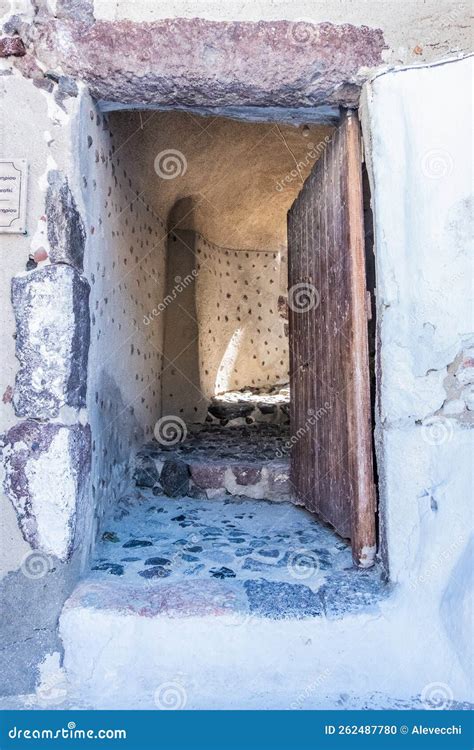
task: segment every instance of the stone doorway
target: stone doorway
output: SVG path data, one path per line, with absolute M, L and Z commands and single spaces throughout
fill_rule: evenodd
M 90 571 L 66 608 L 65 622 L 81 615 L 91 595 L 98 610 L 116 608 L 119 601 L 138 616 L 141 607 L 155 607 L 172 618 L 174 605 L 198 616 L 227 613 L 234 617 L 302 618 L 337 611 L 338 616 L 377 600 L 383 593 L 378 568 L 362 575 L 350 567 L 350 544 L 297 504 L 290 477 L 289 386 L 286 213 L 313 167 L 328 146 L 337 121 L 333 115 L 321 122 L 258 122 L 175 111 L 146 111 L 91 112 L 88 139 L 89 172 L 85 194 L 94 231 L 85 267 L 91 278 L 91 335 L 89 395 L 93 424 L 92 491 L 96 499 L 98 544 Z M 340 587 L 347 590 L 343 601 L 335 596 Z M 176 600 L 169 613 L 163 598 Z

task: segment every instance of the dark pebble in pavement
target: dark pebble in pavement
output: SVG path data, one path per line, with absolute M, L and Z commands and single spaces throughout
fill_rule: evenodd
M 143 571 L 139 571 L 139 575 L 147 579 L 154 578 L 161 578 L 168 577 L 171 573 L 171 571 L 165 568 L 160 566 L 155 566 L 157 567 L 152 567 L 147 569 Z
M 223 566 L 223 567 L 217 569 L 213 568 L 210 570 L 211 576 L 217 578 L 221 579 L 230 578 L 236 577 L 236 573 L 231 569 Z

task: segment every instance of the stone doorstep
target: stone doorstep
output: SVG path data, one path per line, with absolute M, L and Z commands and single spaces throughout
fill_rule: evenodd
M 245 463 L 229 461 L 224 462 L 218 461 L 214 462 L 210 461 L 206 463 L 190 461 L 189 466 L 192 485 L 204 491 L 212 491 L 212 497 L 227 494 L 258 499 L 288 500 L 290 496 L 289 463 L 272 461 Z
M 264 499 L 284 501 L 290 499 L 289 465 L 281 462 L 242 463 L 232 462 L 216 462 L 205 463 L 190 462 L 191 487 L 204 490 L 209 497 L 216 498 L 228 495 L 258 499 Z
M 376 571 L 367 574 L 355 571 L 353 576 L 336 575 L 316 590 L 301 582 L 293 583 L 256 578 L 230 580 L 198 579 L 169 582 L 157 580 L 144 580 L 139 584 L 132 584 L 121 581 L 85 580 L 79 583 L 64 605 L 63 614 L 75 610 L 92 610 L 98 612 L 108 612 L 116 617 L 160 618 L 213 617 L 241 620 L 254 617 L 276 620 L 298 620 L 316 617 L 328 619 L 339 619 L 362 612 L 375 614 L 378 610 L 378 602 L 386 597 L 391 591 L 390 587 L 382 583 Z M 339 593 L 342 597 L 341 601 L 336 600 Z
M 260 580 L 228 581 L 145 582 L 140 586 L 126 584 L 119 581 L 82 581 L 67 601 L 60 618 L 60 634 L 64 647 L 64 664 L 71 686 L 77 685 L 95 708 L 115 706 L 126 708 L 143 705 L 156 709 L 157 691 L 165 685 L 183 686 L 183 694 L 189 708 L 243 707 L 247 695 L 260 693 L 261 708 L 266 707 L 267 696 L 283 691 L 282 706 L 288 708 L 307 686 L 312 686 L 319 675 L 323 675 L 321 689 L 347 691 L 348 679 L 356 691 L 365 687 L 366 676 L 373 670 L 374 641 L 388 653 L 378 654 L 382 667 L 381 687 L 387 677 L 398 672 L 399 654 L 391 655 L 391 630 L 377 602 L 332 617 L 324 611 L 319 593 L 300 583 L 290 584 Z

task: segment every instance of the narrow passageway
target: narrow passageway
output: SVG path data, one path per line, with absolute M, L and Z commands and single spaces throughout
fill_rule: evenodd
M 134 481 L 175 498 L 191 495 L 196 499 L 241 498 L 286 501 L 292 497 L 289 474 L 290 423 L 287 239 L 286 214 L 308 174 L 327 146 L 334 125 L 248 122 L 218 117 L 201 117 L 185 112 L 114 112 L 107 117 L 110 130 L 91 130 L 91 143 L 115 156 L 112 174 L 96 160 L 93 168 L 97 173 L 94 184 L 108 212 L 100 214 L 96 201 L 90 209 L 101 231 L 87 260 L 92 278 L 92 326 L 90 406 L 94 424 L 92 490 L 95 497 L 98 538 L 104 531 L 104 523 Z
M 111 152 L 117 154 L 113 188 L 125 191 L 108 223 L 101 216 L 103 239 L 97 243 L 98 262 L 94 272 L 103 279 L 121 263 L 127 276 L 112 291 L 112 309 L 108 308 L 110 289 L 93 279 L 93 375 L 97 383 L 93 408 L 101 428 L 93 447 L 93 490 L 99 496 L 98 537 L 100 544 L 94 563 L 94 577 L 129 580 L 130 571 L 136 571 L 134 584 L 195 578 L 213 580 L 256 576 L 294 586 L 311 600 L 331 571 L 333 582 L 348 564 L 348 542 L 321 524 L 321 518 L 289 503 L 307 505 L 307 498 L 298 499 L 290 471 L 290 455 L 297 444 L 310 438 L 311 408 L 301 431 L 293 436 L 290 423 L 289 348 L 301 346 L 301 341 L 289 342 L 289 314 L 309 313 L 305 290 L 297 283 L 295 299 L 288 292 L 287 213 L 318 160 L 322 158 L 334 132 L 334 125 L 257 123 L 178 112 L 154 113 L 116 112 L 109 115 Z M 320 613 L 321 604 L 299 610 L 291 595 L 286 614 L 301 616 Z M 110 497 L 106 472 L 123 478 L 123 492 Z M 121 308 L 134 310 L 134 328 L 121 328 Z M 245 499 L 243 518 L 253 519 L 244 529 L 234 516 Z M 242 532 L 242 542 L 225 538 L 227 525 Z M 315 575 L 318 582 L 314 590 L 298 581 Z M 202 534 L 206 515 L 217 536 Z M 138 545 L 134 554 L 126 556 L 126 542 Z M 188 527 L 196 526 L 197 542 L 190 541 Z M 151 534 L 140 542 L 140 528 Z M 188 531 L 175 539 L 177 526 Z M 130 346 L 130 361 L 120 356 Z M 308 277 L 310 292 L 318 280 Z M 100 184 L 104 192 L 108 176 Z M 320 293 L 310 302 L 319 303 Z

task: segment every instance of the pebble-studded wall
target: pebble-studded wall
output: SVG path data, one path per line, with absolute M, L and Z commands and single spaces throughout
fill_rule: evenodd
M 204 393 L 209 397 L 215 394 L 248 386 L 255 387 L 270 386 L 288 381 L 288 344 L 284 322 L 278 311 L 278 297 L 286 292 L 286 260 L 279 252 L 245 251 L 219 247 L 198 235 L 196 246 L 197 264 L 196 301 L 199 324 L 199 341 L 201 384 Z
M 164 294 L 166 225 L 153 211 L 130 177 L 128 161 L 120 139 L 116 137 L 105 116 L 91 109 L 83 116 L 82 145 L 82 186 L 87 215 L 86 219 L 88 240 L 85 259 L 85 273 L 90 282 L 91 342 L 89 361 L 88 409 L 92 432 L 92 463 L 91 484 L 96 522 L 105 509 L 105 499 L 111 503 L 128 487 L 130 455 L 139 444 L 152 437 L 154 424 L 160 415 L 160 388 L 163 330 L 162 321 L 156 319 L 151 326 L 146 324 L 147 316 Z

